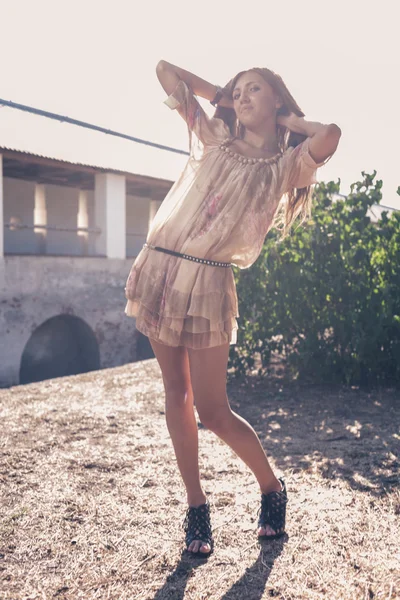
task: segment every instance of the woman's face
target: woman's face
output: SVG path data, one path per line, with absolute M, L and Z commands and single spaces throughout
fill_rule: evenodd
M 232 92 L 233 104 L 236 115 L 240 122 L 249 129 L 253 129 L 258 127 L 271 118 L 276 118 L 276 111 L 282 104 L 272 87 L 261 75 L 254 71 L 248 71 L 239 77 Z

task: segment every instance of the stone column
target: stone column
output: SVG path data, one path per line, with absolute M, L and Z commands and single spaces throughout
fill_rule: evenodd
M 87 192 L 83 190 L 79 190 L 79 205 L 77 217 L 77 228 L 81 227 L 88 228 L 88 199 Z M 88 231 L 78 231 L 78 237 L 81 243 L 81 254 L 86 256 L 88 253 Z
M 34 226 L 39 225 L 47 225 L 46 193 L 45 186 L 44 184 L 35 184 L 35 195 L 34 218 Z M 34 232 L 38 243 L 38 254 L 46 254 L 47 230 L 42 228 L 34 228 Z
M 96 226 L 101 229 L 101 234 L 96 235 L 96 241 L 95 245 L 97 254 L 104 255 L 110 258 L 126 259 L 126 181 L 124 176 L 107 173 L 100 173 L 95 175 L 95 212 Z
M 0 153 L 0 258 L 4 257 L 4 209 L 3 188 L 3 157 Z

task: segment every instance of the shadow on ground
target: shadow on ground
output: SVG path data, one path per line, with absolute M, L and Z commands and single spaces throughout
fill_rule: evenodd
M 276 558 L 282 553 L 284 545 L 288 538 L 285 536 L 272 542 L 262 541 L 260 545 L 260 552 L 255 562 L 249 568 L 248 566 L 242 576 L 235 582 L 230 587 L 218 600 L 236 600 L 239 598 L 246 598 L 246 600 L 261 600 L 263 595 Z M 181 559 L 173 571 L 166 579 L 165 583 L 156 593 L 152 600 L 183 600 L 185 596 L 185 592 L 188 581 L 193 575 L 195 570 L 207 562 L 213 561 L 212 555 L 208 560 L 191 558 L 183 551 Z M 268 591 L 270 596 L 274 595 L 273 588 Z M 199 591 L 200 597 L 202 598 L 200 589 Z
M 228 394 L 232 408 L 250 422 L 258 434 L 267 453 L 282 471 L 292 470 L 293 473 L 310 470 L 329 480 L 343 478 L 356 490 L 369 492 L 379 495 L 399 485 L 399 461 L 400 437 L 398 432 L 399 414 L 399 392 L 395 390 L 367 391 L 339 387 L 307 386 L 276 381 L 267 382 L 256 379 L 228 383 Z

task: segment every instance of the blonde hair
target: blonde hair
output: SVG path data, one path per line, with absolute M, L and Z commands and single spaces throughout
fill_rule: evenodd
M 287 192 L 287 202 L 281 203 L 274 219 L 274 226 L 281 231 L 281 241 L 287 236 L 291 227 L 298 216 L 300 216 L 299 226 L 311 216 L 312 197 L 313 193 L 311 185 L 303 188 L 293 188 Z M 282 101 L 282 105 L 277 111 L 277 116 L 293 113 L 301 117 L 305 116 L 280 76 L 269 69 L 256 67 L 240 72 L 224 86 L 224 91 L 231 96 L 237 81 L 240 76 L 250 71 L 258 73 L 273 89 Z M 217 107 L 216 111 L 214 116 L 223 120 L 229 128 L 232 136 L 243 137 L 244 127 L 238 122 L 234 108 Z M 287 127 L 277 124 L 277 139 L 279 148 L 282 153 L 290 146 L 295 147 L 307 138 L 306 136 L 290 131 Z

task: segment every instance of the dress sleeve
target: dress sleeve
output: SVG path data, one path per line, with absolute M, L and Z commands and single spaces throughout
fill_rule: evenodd
M 309 150 L 309 142 L 310 138 L 306 138 L 303 142 L 296 146 L 288 156 L 288 160 L 285 166 L 286 173 L 284 191 L 288 191 L 293 188 L 303 188 L 311 185 L 317 183 L 316 174 L 318 168 L 326 164 L 331 157 L 330 156 L 322 162 L 318 163 L 311 157 Z
M 209 117 L 198 102 L 197 98 L 189 86 L 181 79 L 177 85 L 174 91 L 164 102 L 170 109 L 177 109 L 188 125 L 190 145 L 191 145 L 192 131 L 204 146 L 211 146 L 218 145 L 227 138 L 230 134 L 229 128 L 222 119 Z

